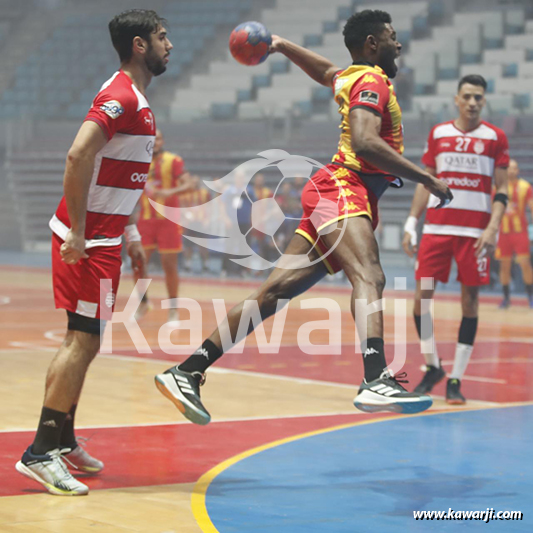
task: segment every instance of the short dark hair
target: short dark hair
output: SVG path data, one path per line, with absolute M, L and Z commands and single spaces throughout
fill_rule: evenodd
M 150 35 L 156 32 L 162 26 L 167 25 L 167 21 L 160 17 L 154 10 L 134 9 L 125 11 L 114 17 L 109 23 L 109 27 L 112 43 L 118 53 L 121 62 L 130 60 L 133 52 L 132 47 L 134 38 L 138 36 L 150 42 Z
M 458 84 L 458 92 L 461 88 L 464 84 L 469 84 L 477 86 L 481 86 L 486 92 L 487 87 L 487 83 L 483 76 L 474 74 L 463 76 L 460 80 Z
M 347 48 L 351 51 L 356 51 L 362 49 L 368 35 L 378 36 L 384 29 L 384 25 L 392 22 L 390 14 L 380 10 L 364 10 L 351 16 L 347 21 L 343 29 L 344 41 Z

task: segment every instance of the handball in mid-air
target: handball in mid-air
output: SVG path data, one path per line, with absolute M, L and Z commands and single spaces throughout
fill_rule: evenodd
M 269 54 L 269 49 L 272 42 L 272 38 L 271 34 L 264 25 L 258 22 L 250 21 L 238 25 L 231 33 L 229 41 L 229 46 L 231 54 L 239 63 L 250 66 L 259 64 L 266 60 Z

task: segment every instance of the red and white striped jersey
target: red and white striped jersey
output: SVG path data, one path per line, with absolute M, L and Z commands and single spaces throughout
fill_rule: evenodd
M 156 127 L 154 118 L 147 100 L 133 84 L 129 76 L 120 70 L 104 83 L 85 119 L 96 122 L 103 130 L 108 138 L 107 144 L 96 155 L 94 169 L 88 197 L 85 238 L 87 248 L 98 246 L 113 246 L 121 243 L 121 236 L 145 186 L 152 158 Z M 51 230 L 64 240 L 71 226 L 64 196 L 50 222 Z
M 435 126 L 430 133 L 422 162 L 428 167 L 435 168 L 439 179 L 444 179 L 453 192 L 454 198 L 449 206 L 436 210 L 439 200 L 431 194 L 428 203 L 423 233 L 442 235 L 453 235 L 478 238 L 489 223 L 491 214 L 491 198 L 493 177 L 495 168 L 508 166 L 509 162 L 508 141 L 504 131 L 484 121 L 474 130 L 466 132 L 460 130 L 450 121 Z

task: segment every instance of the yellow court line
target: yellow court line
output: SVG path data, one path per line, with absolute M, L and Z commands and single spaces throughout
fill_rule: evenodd
M 203 533 L 220 533 L 213 524 L 209 516 L 206 505 L 206 494 L 210 485 L 218 475 L 240 461 L 264 451 L 285 444 L 306 438 L 340 430 L 375 423 L 398 419 L 454 413 L 505 408 L 515 407 L 525 405 L 533 405 L 533 402 L 524 402 L 523 404 L 515 405 L 507 405 L 491 407 L 476 407 L 471 409 L 424 412 L 414 415 L 392 415 L 380 418 L 356 422 L 313 431 L 282 439 L 250 449 L 227 460 L 221 463 L 202 475 L 194 487 L 191 499 L 191 503 L 193 514 L 199 526 Z

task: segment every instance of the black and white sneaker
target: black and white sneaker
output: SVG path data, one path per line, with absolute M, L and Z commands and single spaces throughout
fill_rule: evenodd
M 432 365 L 426 365 L 426 371 L 422 380 L 415 388 L 414 391 L 415 393 L 424 394 L 430 393 L 434 386 L 444 378 L 446 374 L 440 365 L 438 368 Z
M 199 387 L 205 383 L 205 375 L 200 372 L 196 372 L 190 373 L 179 370 L 178 366 L 174 366 L 163 373 L 155 376 L 155 383 L 160 392 L 175 404 L 179 411 L 188 419 L 192 422 L 201 425 L 205 425 L 210 422 L 211 416 L 202 403 L 200 397 Z
M 433 404 L 431 396 L 408 392 L 400 383 L 407 383 L 405 372 L 395 376 L 386 368 L 382 373 L 379 378 L 367 383 L 364 379 L 361 385 L 358 393 L 354 400 L 355 407 L 362 411 L 370 413 L 385 411 L 389 411 L 404 414 L 414 414 L 428 409 Z
M 453 405 L 462 405 L 466 403 L 466 400 L 460 390 L 461 382 L 459 379 L 448 379 L 447 383 L 446 394 L 446 403 Z

